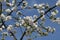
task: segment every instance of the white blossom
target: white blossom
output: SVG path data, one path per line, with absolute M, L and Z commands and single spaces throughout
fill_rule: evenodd
M 8 25 L 7 30 L 10 31 L 14 28 L 13 27 L 12 25 Z
M 39 26 L 35 23 L 33 23 L 33 26 L 36 28 Z
M 43 10 L 37 9 L 38 13 L 42 15 L 46 12 Z
M 9 9 L 4 10 L 8 13 L 10 13 L 12 11 Z
M 1 18 L 4 19 L 5 19 L 6 16 L 3 14 L 1 14 Z
M 59 24 L 60 24 L 60 18 L 58 16 L 58 19 L 57 17 L 55 21 Z
M 17 22 L 15 23 L 16 27 L 20 26 L 21 25 Z
M 14 4 L 6 2 L 7 5 L 11 7 L 14 5 Z
M 10 16 L 6 16 L 5 22 L 6 21 L 12 19 L 12 17 Z
M 27 1 L 23 1 L 23 4 L 26 5 L 28 4 Z
M 34 4 L 33 6 L 34 8 L 38 8 L 38 4 Z
M 21 7 L 22 9 L 26 8 L 28 4 L 27 1 L 23 1 L 23 5 Z
M 44 14 L 41 18 L 42 21 L 45 17 L 45 16 Z
M 37 15 L 35 15 L 34 14 L 33 19 L 36 19 L 37 17 Z
M 4 24 L 3 26 L 2 24 L 2 28 L 5 28 Z
M 56 4 L 56 6 L 60 6 L 60 0 L 58 0 Z
M 52 15 L 56 15 L 56 13 L 55 12 L 51 12 Z
M 16 2 L 16 0 L 13 0 L 12 3 L 13 4 L 17 3 Z
M 20 21 L 19 19 L 20 25 L 21 27 L 25 22 L 22 18 Z
M 0 28 L 0 31 L 2 31 L 2 28 Z
M 8 34 L 8 32 L 3 32 L 2 35 L 7 36 Z
M 41 4 L 39 4 L 39 9 L 44 9 L 45 8 L 44 5 L 46 4 L 43 3 Z
M 52 28 L 51 31 L 53 34 L 55 30 L 55 28 Z
M 57 14 L 58 12 L 58 10 L 55 10 L 52 12 L 51 13 L 53 16 Z
M 16 15 L 17 14 L 18 15 L 22 15 L 21 11 L 17 11 Z
M 30 29 L 30 26 L 28 26 L 27 29 Z
M 49 30 L 46 31 L 51 32 L 51 27 L 49 25 L 47 29 Z
M 7 5 L 11 7 L 13 7 L 15 5 L 16 1 L 17 0 L 12 0 L 12 3 L 10 3 L 6 0 L 5 0 Z

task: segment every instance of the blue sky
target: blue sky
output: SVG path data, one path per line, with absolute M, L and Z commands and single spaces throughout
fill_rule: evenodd
M 55 23 L 51 22 L 48 18 L 46 21 L 46 24 L 43 25 L 47 26 L 51 26 L 56 28 L 56 32 L 55 30 L 54 34 L 50 33 L 49 32 L 48 36 L 40 37 L 38 37 L 32 40 L 60 40 L 60 24 Z M 47 3 L 51 6 L 54 6 L 57 0 L 27 0 L 29 4 L 27 5 L 29 6 L 33 6 L 36 2 L 38 4 L 43 3 Z M 24 15 L 30 15 L 28 16 L 38 15 L 39 17 L 39 12 L 38 14 L 37 10 L 33 9 L 29 10 L 30 9 L 23 9 L 25 10 L 21 10 Z M 18 29 L 15 30 L 17 30 L 17 34 L 15 35 L 18 39 L 19 40 L 19 39 L 22 34 L 20 31 L 19 33 L 20 29 L 19 27 Z M 56 17 L 60 17 L 60 8 L 58 7 L 55 8 L 59 10 L 59 12 L 56 16 Z M 4 40 L 13 40 L 12 36 L 11 38 L 8 36 L 4 38 L 7 38 Z M 11 22 L 8 22 L 8 24 L 12 24 L 14 22 L 9 21 Z M 23 40 L 26 40 L 26 37 L 24 37 Z M 20 0 L 16 0 L 18 1 Z M 14 11 L 13 13 L 15 13 Z M 22 30 L 24 30 L 23 28 Z M 0 37 L 1 39 L 1 35 Z M 5 8 L 5 7 L 4 6 L 4 8 Z M 36 34 L 35 33 L 35 35 L 36 35 Z

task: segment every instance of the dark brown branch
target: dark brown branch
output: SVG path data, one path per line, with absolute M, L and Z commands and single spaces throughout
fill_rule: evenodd
M 25 36 L 27 30 L 26 28 L 20 39 L 21 40 L 23 40 L 24 35 Z M 28 25 L 32 27 L 33 26 L 29 25 L 29 23 L 25 23 Z
M 15 40 L 17 40 L 17 39 L 13 33 L 13 32 L 10 31 L 11 35 L 13 36 Z M 5 29 L 7 29 L 6 25 L 5 25 L 3 19 L 2 21 L 2 25 L 4 25 L 5 27 Z
M 20 39 L 21 40 L 23 40 L 24 35 L 26 34 L 26 30 L 25 30 Z
M 20 6 L 21 4 L 24 0 L 22 0 L 22 2 L 21 0 L 17 6 Z
M 44 15 L 45 15 L 54 8 L 57 7 L 56 5 L 50 8 L 46 11 L 45 11 Z M 34 23 L 40 19 L 43 15 L 42 15 L 38 17 L 34 22 Z
M 13 32 L 11 30 L 10 32 L 12 36 L 13 36 L 15 40 L 17 40 Z

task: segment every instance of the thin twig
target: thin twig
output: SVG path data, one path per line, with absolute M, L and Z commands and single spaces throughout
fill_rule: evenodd
M 50 11 L 56 7 L 58 7 L 56 5 L 50 8 L 46 11 L 45 11 L 44 15 L 45 15 Z M 43 15 L 40 15 L 34 22 L 34 23 L 40 19 Z
M 26 30 L 25 30 L 20 39 L 21 40 L 23 40 L 24 35 L 26 34 Z
M 25 0 L 20 1 L 17 6 L 17 7 L 21 5 L 21 3 Z M 11 12 L 7 15 L 11 15 L 13 11 L 12 9 Z
M 15 40 L 17 40 L 17 39 L 13 32 L 11 30 L 10 32 L 12 36 L 13 36 Z
M 4 22 L 2 18 L 1 17 L 2 25 L 0 26 L 4 25 L 5 27 L 6 30 L 7 28 L 7 26 L 5 24 L 5 20 Z M 0 14 L 1 16 L 2 12 L 2 3 L 0 1 L 0 12 L 1 10 Z M 10 31 L 10 32 L 14 38 L 16 40 L 17 40 L 17 39 L 14 34 Z

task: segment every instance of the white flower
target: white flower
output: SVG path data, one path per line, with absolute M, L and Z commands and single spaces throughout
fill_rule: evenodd
M 49 8 L 49 4 L 48 3 L 45 5 L 45 9 L 48 9 Z
M 30 29 L 30 26 L 28 26 L 27 29 Z
M 23 1 L 23 5 L 27 6 L 26 5 L 28 4 L 27 1 Z
M 3 14 L 1 14 L 1 18 L 4 19 L 5 19 L 6 16 Z
M 42 21 L 45 17 L 45 16 L 44 14 L 41 18 Z
M 2 31 L 2 28 L 0 28 L 0 31 Z
M 45 8 L 44 5 L 46 4 L 43 3 L 41 4 L 39 4 L 39 9 L 44 9 Z
M 33 18 L 36 19 L 37 17 L 37 15 L 34 15 Z
M 46 12 L 43 10 L 41 10 L 40 13 L 43 14 Z
M 34 23 L 33 24 L 33 25 L 36 29 L 38 26 L 38 25 Z
M 58 12 L 58 10 L 55 10 L 52 12 L 51 13 L 53 16 L 57 14 Z
M 11 16 L 7 16 L 5 20 L 6 21 L 12 19 L 12 17 Z
M 20 24 L 21 27 L 25 22 L 23 19 L 21 20 L 19 20 Z
M 7 36 L 8 34 L 8 32 L 3 32 L 2 35 Z
M 15 5 L 16 1 L 17 0 L 13 0 L 12 3 L 10 3 L 6 0 L 5 0 L 7 5 L 11 7 L 13 7 Z
M 37 9 L 38 13 L 42 15 L 46 12 L 43 10 Z
M 27 16 L 23 18 L 25 19 L 23 20 L 28 21 L 32 19 L 32 17 L 31 16 Z
M 17 22 L 15 23 L 16 27 L 20 26 L 21 25 Z
M 6 2 L 7 5 L 11 7 L 14 5 L 14 4 Z
M 55 28 L 52 28 L 51 31 L 53 34 L 55 30 Z
M 51 12 L 52 15 L 56 15 L 56 13 L 55 12 Z
M 59 25 L 60 23 L 60 18 L 56 18 L 55 22 L 56 21 Z
M 57 29 L 53 28 L 54 31 Z
M 12 3 L 13 4 L 17 3 L 16 2 L 16 0 L 13 0 Z
M 8 13 L 10 13 L 12 11 L 9 9 L 4 10 Z
M 2 28 L 5 28 L 4 24 L 3 26 L 2 24 Z
M 60 6 L 60 0 L 58 0 L 56 4 L 56 6 Z
M 33 8 L 34 6 L 34 8 L 38 8 L 38 4 L 34 4 Z
M 22 15 L 21 11 L 17 11 L 17 15 Z
M 52 27 L 48 26 L 47 31 L 50 32 L 51 32 L 51 28 Z
M 23 1 L 23 5 L 21 7 L 22 9 L 26 8 L 28 3 L 26 2 L 28 1 Z
M 12 24 L 11 26 L 10 24 L 7 28 L 8 31 L 11 31 L 13 28 Z

